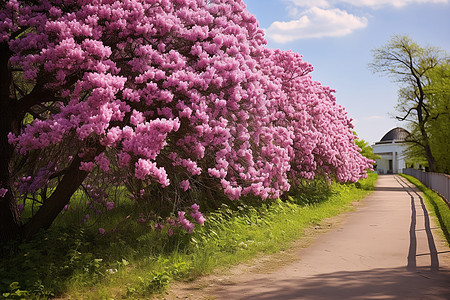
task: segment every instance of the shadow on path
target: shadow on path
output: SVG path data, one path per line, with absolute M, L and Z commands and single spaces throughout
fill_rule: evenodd
M 424 225 L 427 237 L 428 245 L 430 251 L 429 253 L 431 261 L 431 270 L 439 270 L 439 262 L 438 255 L 434 240 L 431 229 L 429 216 L 422 197 L 417 193 L 416 189 L 409 184 L 404 181 L 396 176 L 395 178 L 405 191 L 407 192 L 411 199 L 411 210 L 410 241 L 410 245 L 408 255 L 408 261 L 407 270 L 412 271 L 416 271 L 416 259 L 417 255 L 416 251 L 417 247 L 416 232 L 417 215 L 416 210 L 416 197 L 420 202 L 420 206 L 422 210 L 424 219 Z
M 261 299 L 265 300 L 286 299 L 309 299 L 313 300 L 326 299 L 449 299 L 442 295 L 450 295 L 450 270 L 433 271 L 417 269 L 417 272 L 409 272 L 402 268 L 390 268 L 388 269 L 376 269 L 360 271 L 342 271 L 331 273 L 315 275 L 302 282 L 302 279 L 277 281 L 277 285 L 273 286 L 270 280 L 260 279 L 247 282 L 236 289 L 219 292 L 221 299 Z M 262 287 L 258 292 L 250 287 Z M 246 298 L 245 293 L 250 292 L 252 297 Z
M 378 186 L 377 188 L 377 185 L 374 189 L 374 191 L 379 191 L 396 192 L 405 192 L 405 189 L 402 187 L 394 187 Z
M 369 199 L 374 205 L 365 207 L 361 214 L 344 225 L 342 231 L 338 231 L 340 240 L 336 238 L 337 234 L 330 238 L 328 245 L 322 241 L 322 247 L 311 248 L 317 250 L 305 259 L 290 267 L 271 274 L 260 274 L 226 282 L 214 282 L 214 293 L 220 299 L 259 299 L 263 300 L 294 299 L 320 300 L 349 299 L 422 299 L 450 300 L 450 270 L 447 259 L 448 248 L 438 250 L 432 232 L 431 221 L 421 196 L 417 191 L 416 187 L 406 182 L 401 178 L 390 175 L 374 190 L 383 192 Z M 382 248 L 371 265 L 367 265 L 354 256 L 345 254 L 354 249 L 369 251 L 368 247 L 360 247 L 363 242 L 375 248 L 379 244 Z M 366 228 L 366 235 L 359 235 L 358 231 L 344 230 L 346 225 L 355 228 Z M 372 224 L 389 225 L 377 230 L 367 230 Z M 315 264 L 328 264 L 324 268 L 314 269 Z M 336 267 L 330 257 L 340 262 Z M 334 245 L 340 245 L 331 252 L 330 248 Z M 368 214 L 375 217 L 367 218 Z

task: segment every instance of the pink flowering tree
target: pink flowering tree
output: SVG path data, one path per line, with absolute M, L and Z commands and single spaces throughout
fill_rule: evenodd
M 319 82 L 313 81 L 309 73 L 313 71 L 313 67 L 302 59 L 301 55 L 288 51 L 265 49 L 264 55 L 260 57 L 259 64 L 272 81 L 281 84 L 280 92 L 273 96 L 270 105 L 274 123 L 289 130 L 289 135 L 283 136 L 286 141 L 290 135 L 292 140 L 287 148 L 290 166 L 289 177 L 294 183 L 300 178 L 312 179 L 319 175 L 342 182 L 356 182 L 360 177 L 365 177 L 367 169 L 371 169 L 371 161 L 360 154 L 360 149 L 353 143 L 356 137 L 352 130 L 353 126 L 343 107 L 337 104 L 330 88 L 322 86 Z
M 48 0 L 40 1 L 11 0 L 0 3 L 0 241 L 20 236 L 30 237 L 41 228 L 47 228 L 66 206 L 74 193 L 81 186 L 108 209 L 112 209 L 111 202 L 104 200 L 103 187 L 118 185 L 127 187 L 131 197 L 138 201 L 150 200 L 156 208 L 181 207 L 183 197 L 195 189 L 215 189 L 233 200 L 249 194 L 267 198 L 279 197 L 297 177 L 313 178 L 315 173 L 330 174 L 341 181 L 356 180 L 362 176 L 367 165 L 352 142 L 351 125 L 342 108 L 336 104 L 330 90 L 311 80 L 308 74 L 313 69 L 296 54 L 266 49 L 262 30 L 258 28 L 256 18 L 247 12 L 242 0 L 98 0 Z M 39 209 L 25 222 L 21 221 L 19 201 L 30 197 L 40 202 Z M 196 207 L 194 217 L 204 223 L 199 214 Z M 184 226 L 192 226 L 182 219 Z

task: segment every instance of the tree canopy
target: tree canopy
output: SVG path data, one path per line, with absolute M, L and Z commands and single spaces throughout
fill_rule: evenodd
M 78 189 L 82 189 L 96 204 L 108 206 L 108 187 L 123 186 L 134 200 L 151 202 L 156 213 L 177 210 L 195 201 L 195 192 L 204 189 L 222 193 L 232 200 L 245 195 L 254 195 L 264 199 L 278 197 L 300 178 L 312 179 L 319 174 L 342 181 L 355 181 L 364 176 L 370 162 L 360 154 L 344 108 L 336 103 L 332 90 L 313 80 L 309 74 L 314 68 L 297 53 L 268 49 L 262 31 L 241 0 L 136 0 L 114 1 L 61 0 L 29 1 L 10 0 L 0 3 L 0 103 L 1 107 L 0 136 L 0 241 L 19 235 L 31 236 L 41 228 L 48 227 Z M 40 208 L 27 220 L 22 220 L 19 209 L 32 204 Z
M 355 144 L 361 149 L 360 153 L 365 157 L 373 161 L 374 164 L 375 162 L 375 160 L 381 158 L 379 155 L 373 153 L 373 149 L 369 144 L 369 143 L 362 139 L 357 138 L 356 140 L 355 138 Z M 354 132 L 354 135 L 357 136 L 356 132 Z
M 435 153 L 432 149 L 431 133 L 429 127 L 433 119 L 437 119 L 439 114 L 436 110 L 436 97 L 429 88 L 432 74 L 444 64 L 447 64 L 449 59 L 446 53 L 442 50 L 436 47 L 421 47 L 407 36 L 394 35 L 388 43 L 381 47 L 373 50 L 373 62 L 368 66 L 375 72 L 384 73 L 400 84 L 399 95 L 397 109 L 399 116 L 395 117 L 399 120 L 408 122 L 411 133 L 407 140 L 410 146 L 410 153 L 417 153 L 417 149 L 420 149 L 428 164 L 430 171 L 437 170 Z
M 427 74 L 427 78 L 429 79 L 429 84 L 426 88 L 426 92 L 430 98 L 430 111 L 431 117 L 428 128 L 430 135 L 430 139 L 431 149 L 436 161 L 436 171 L 450 174 L 450 100 L 450 65 L 447 63 L 439 66 Z

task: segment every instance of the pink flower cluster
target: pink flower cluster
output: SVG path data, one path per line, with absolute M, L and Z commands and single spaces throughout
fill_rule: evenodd
M 13 67 L 23 69 L 24 80 L 46 79 L 41 88 L 48 94 L 43 101 L 55 101 L 51 113 L 30 123 L 19 133 L 9 134 L 9 140 L 22 154 L 33 150 L 51 148 L 65 141 L 70 141 L 75 151 L 96 143 L 105 148 L 103 153 L 92 158 L 84 157 L 79 169 L 107 173 L 117 169 L 122 170 L 147 184 L 167 188 L 173 185 L 187 192 L 194 183 L 205 177 L 232 199 L 251 194 L 266 198 L 277 198 L 300 178 L 312 179 L 319 174 L 342 181 L 355 181 L 364 176 L 371 162 L 361 156 L 353 141 L 352 125 L 343 107 L 336 103 L 332 90 L 311 79 L 312 66 L 295 52 L 267 49 L 263 33 L 254 16 L 249 13 L 241 0 L 205 0 L 99 1 L 73 0 L 69 6 L 58 0 L 43 1 L 38 4 L 19 0 L 8 0 L 0 10 L 0 43 L 7 43 L 11 53 L 10 62 Z M 176 222 L 189 232 L 193 224 L 180 213 Z M 196 223 L 203 223 L 201 213 L 192 208 Z M 33 28 L 20 35 L 13 34 L 26 27 Z M 36 190 L 30 184 L 27 189 Z
M 168 218 L 169 231 L 168 232 L 170 236 L 174 234 L 173 228 L 179 227 L 191 234 L 194 230 L 195 228 L 195 224 L 189 220 L 186 216 L 186 212 L 184 211 L 178 211 L 178 217 L 174 220 L 170 218 Z M 203 226 L 203 225 L 206 220 L 202 213 L 199 210 L 199 205 L 195 204 L 193 204 L 190 208 L 190 215 L 195 222 Z
M 49 179 L 50 175 L 54 173 L 56 170 L 50 163 L 50 165 L 38 169 L 36 173 L 25 177 L 25 176 L 21 178 L 15 182 L 15 186 L 20 194 L 34 193 L 44 186 L 45 186 L 49 183 Z
M 191 216 L 198 224 L 203 225 L 206 220 L 205 218 L 199 210 L 200 209 L 199 205 L 195 204 L 194 203 L 191 207 L 191 212 L 190 214 Z

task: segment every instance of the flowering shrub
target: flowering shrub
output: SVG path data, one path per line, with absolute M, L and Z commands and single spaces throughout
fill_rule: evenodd
M 13 154 L 7 152 L 4 157 L 20 156 L 29 166 L 8 174 L 9 178 L 0 178 L 2 188 L 10 189 L 13 181 L 19 182 L 15 192 L 22 195 L 39 191 L 55 190 L 55 201 L 44 201 L 42 207 L 57 206 L 63 209 L 77 185 L 84 183 L 127 186 L 136 201 L 158 198 L 157 208 L 182 206 L 193 189 L 208 187 L 222 192 L 232 200 L 250 194 L 264 198 L 277 198 L 300 178 L 313 179 L 318 173 L 342 181 L 355 181 L 364 175 L 371 162 L 361 156 L 353 142 L 352 126 L 343 108 L 337 105 L 330 89 L 311 80 L 312 67 L 296 53 L 267 49 L 262 31 L 241 0 L 127 0 L 123 1 L 53 0 L 35 2 L 10 0 L 0 5 L 0 52 L 10 62 L 10 82 L 16 94 L 1 102 L 12 101 L 10 115 L 28 117 L 27 121 L 13 119 L 1 129 L 8 137 L 8 142 L 15 147 Z M 181 213 L 176 221 L 190 232 L 192 225 Z M 199 211 L 193 208 L 193 219 L 200 223 L 204 221 Z M 114 207 L 105 197 L 101 201 L 108 211 Z M 56 193 L 60 185 L 71 187 L 60 194 Z M 70 176 L 76 179 L 76 183 L 60 180 Z

